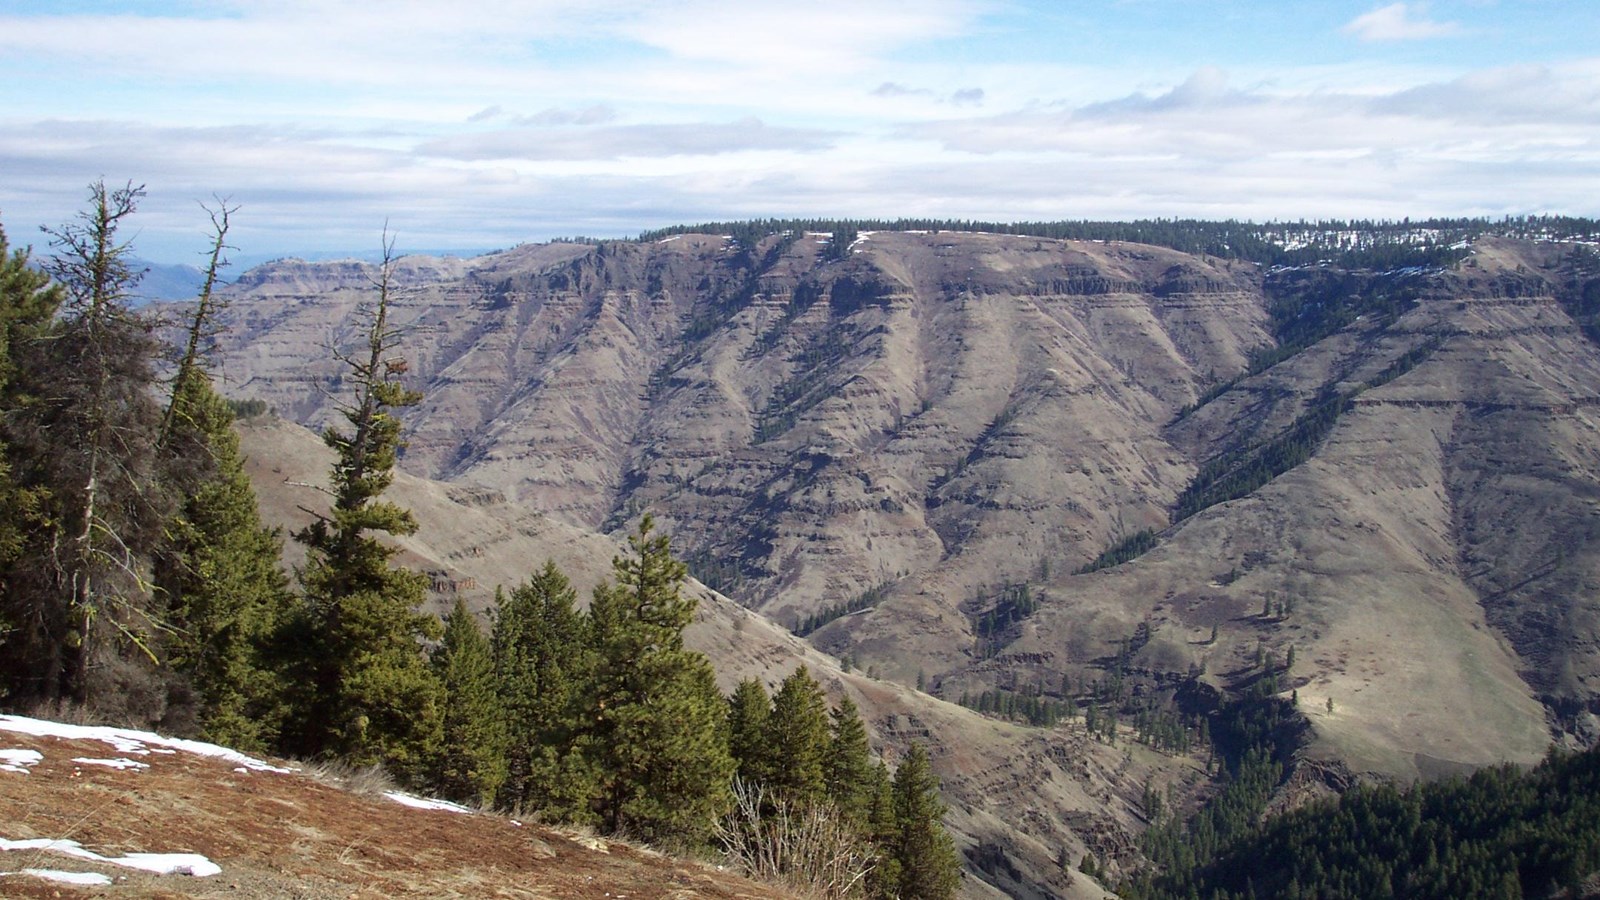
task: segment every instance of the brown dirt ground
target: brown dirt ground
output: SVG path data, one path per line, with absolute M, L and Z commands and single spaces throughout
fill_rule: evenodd
M 789 895 L 702 864 L 502 817 L 408 808 L 378 794 L 364 795 L 300 774 L 234 771 L 231 763 L 184 753 L 140 756 L 148 770 L 122 770 L 72 763 L 73 757 L 102 758 L 122 756 L 105 743 L 0 732 L 0 747 L 40 750 L 44 757 L 27 775 L 0 771 L 0 837 L 70 839 L 99 854 L 192 852 L 205 855 L 223 868 L 216 876 L 152 875 L 44 851 L 0 851 L 0 872 L 31 868 L 102 872 L 116 880 L 108 887 L 79 887 L 18 875 L 0 877 L 0 896 L 39 898 L 131 897 L 136 898 L 218 897 L 364 900 L 391 897 L 596 898 L 765 900 Z

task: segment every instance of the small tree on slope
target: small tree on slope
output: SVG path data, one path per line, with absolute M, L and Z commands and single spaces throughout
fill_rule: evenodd
M 666 536 L 652 536 L 653 520 L 647 515 L 630 543 L 634 555 L 614 559 L 615 583 L 597 588 L 590 610 L 597 656 L 595 695 L 589 712 L 595 756 L 602 779 L 595 808 L 605 828 L 649 841 L 673 840 L 691 844 L 703 841 L 728 805 L 729 780 L 735 766 L 726 746 L 724 702 L 716 687 L 713 669 L 704 655 L 684 648 L 682 631 L 692 622 L 696 602 L 679 591 L 686 568 L 671 557 Z
M 224 205 L 212 213 L 214 239 L 203 288 L 192 311 L 160 438 L 166 479 L 184 499 L 167 528 L 168 542 L 156 559 L 155 580 L 163 595 L 168 635 L 164 643 L 166 660 L 181 677 L 175 687 L 192 691 L 198 727 L 207 739 L 248 750 L 263 750 L 275 745 L 285 714 L 281 673 L 276 671 L 273 644 L 289 611 L 288 583 L 282 571 L 280 534 L 261 522 L 255 493 L 247 476 L 231 409 L 216 391 L 204 367 L 206 346 L 221 304 L 213 292 L 223 260 L 230 208 Z
M 939 781 L 932 771 L 925 749 L 919 744 L 913 744 L 895 774 L 893 782 L 894 811 L 896 826 L 891 852 L 898 862 L 899 896 L 924 900 L 943 900 L 954 896 L 960 884 L 960 861 L 952 840 L 941 821 L 946 809 L 939 797 Z
M 498 593 L 492 637 L 495 670 L 506 718 L 508 776 L 499 793 L 499 806 L 515 811 L 536 812 L 545 820 L 593 825 L 592 804 L 599 780 L 587 747 L 589 718 L 586 703 L 595 665 L 588 617 L 576 609 L 576 591 L 553 562 L 549 562 L 508 595 Z
M 442 797 L 464 803 L 491 805 L 506 776 L 504 709 L 497 694 L 493 656 L 489 642 L 459 596 L 451 613 L 446 620 L 442 642 L 432 655 L 432 663 L 445 691 L 441 746 L 429 774 L 435 791 Z
M 420 396 L 397 381 L 404 368 L 389 357 L 398 335 L 389 322 L 393 270 L 392 243 L 386 241 L 374 305 L 369 309 L 364 352 L 342 357 L 356 393 L 342 411 L 350 429 L 327 428 L 323 441 L 338 454 L 332 472 L 333 508 L 293 536 L 307 547 L 307 562 L 300 576 L 305 595 L 300 625 L 299 730 L 286 736 L 289 750 L 310 756 L 333 753 L 357 764 L 383 763 L 401 778 L 417 779 L 441 736 L 441 689 L 428 666 L 421 641 L 439 637 L 439 620 L 417 611 L 425 596 L 425 578 L 390 563 L 398 550 L 373 534 L 410 535 L 418 528 L 410 512 L 380 497 L 392 482 L 402 426 L 394 411 L 420 402 Z

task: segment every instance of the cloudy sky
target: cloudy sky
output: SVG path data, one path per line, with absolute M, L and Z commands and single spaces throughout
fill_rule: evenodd
M 930 216 L 1000 220 L 1152 217 L 1309 218 L 1600 212 L 1600 3 L 1592 0 L 1440 0 L 1392 3 L 1333 0 L 1038 0 L 695 0 L 494 0 L 343 2 L 332 0 L 0 0 L 0 220 L 15 243 L 42 243 L 36 228 L 71 217 L 92 180 L 143 183 L 149 192 L 136 223 L 138 251 L 156 261 L 194 261 L 205 240 L 201 201 L 223 195 L 239 206 L 233 241 L 247 257 L 372 249 L 386 220 L 405 249 L 484 249 L 563 235 L 620 236 L 674 223 L 770 216 Z

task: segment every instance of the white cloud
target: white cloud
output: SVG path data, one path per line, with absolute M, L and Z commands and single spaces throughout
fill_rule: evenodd
M 1463 31 L 1458 23 L 1428 19 L 1423 4 L 1410 4 L 1403 2 L 1397 2 L 1360 15 L 1343 27 L 1342 31 L 1364 41 L 1399 41 L 1428 39 L 1458 35 Z
M 637 18 L 621 24 L 620 32 L 633 40 L 660 49 L 679 59 L 737 64 L 759 68 L 787 70 L 792 77 L 862 70 L 872 60 L 896 48 L 936 38 L 958 37 L 970 26 L 983 5 L 965 0 L 878 0 L 869 4 L 850 0 L 811 0 L 805 3 L 753 3 L 746 0 L 722 0 L 692 4 L 663 4 L 649 7 Z
M 790 150 L 813 151 L 825 149 L 837 135 L 823 130 L 771 127 L 752 117 L 729 123 L 643 124 L 621 126 L 551 130 L 547 128 L 522 128 L 479 134 L 461 135 L 423 143 L 417 148 L 420 155 L 465 160 L 559 160 L 602 161 L 641 157 L 712 156 L 755 150 Z M 555 121 L 535 123 L 542 125 L 568 123 Z
M 1554 207 L 1579 214 L 1600 212 L 1600 58 L 1521 64 L 1453 63 L 1437 54 L 1403 65 L 1369 52 L 1339 60 L 1337 49 L 1307 65 L 1251 68 L 1227 47 L 1180 64 L 1168 46 L 1130 50 L 1123 66 L 1094 61 L 1092 28 L 1074 26 L 1044 60 L 1013 49 L 998 24 L 1024 5 L 989 20 L 978 0 L 817 0 L 803 5 L 721 0 L 686 5 L 632 0 L 477 0 L 449 7 L 418 0 L 359 6 L 333 0 L 220 0 L 210 18 L 0 14 L 0 209 L 13 235 L 67 219 L 93 177 L 149 183 L 139 244 L 202 242 L 193 202 L 221 192 L 241 201 L 240 239 L 250 249 L 363 248 L 386 217 L 416 246 L 495 246 L 562 233 L 622 234 L 687 220 L 783 215 L 919 215 L 1001 219 L 1161 215 L 1286 216 L 1517 212 Z M 1349 34 L 1372 40 L 1466 32 L 1416 2 L 1379 8 L 1346 26 Z M 1454 5 L 1452 19 L 1482 22 Z

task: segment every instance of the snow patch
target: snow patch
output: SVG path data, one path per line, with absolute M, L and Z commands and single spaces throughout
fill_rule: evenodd
M 113 884 L 113 880 L 108 876 L 100 873 L 88 872 L 73 872 L 58 870 L 26 868 L 19 872 L 7 873 L 0 873 L 0 875 L 27 875 L 54 882 L 77 885 L 90 886 L 101 886 Z
M 442 800 L 423 798 L 397 791 L 385 792 L 384 796 L 393 801 L 409 807 L 420 809 L 448 811 L 457 813 L 472 814 L 474 810 L 456 803 Z
M 39 751 L 23 749 L 0 749 L 0 771 L 4 771 L 28 774 L 29 768 L 42 761 L 42 755 Z
M 214 744 L 163 736 L 154 733 L 103 726 L 81 726 L 11 715 L 0 715 L 0 730 L 43 737 L 53 737 L 71 740 L 94 740 L 109 744 L 119 753 L 137 755 L 182 752 L 218 759 L 252 770 L 288 774 L 296 770 L 271 765 L 263 761 Z
M 183 874 L 199 877 L 207 877 L 220 873 L 222 868 L 201 854 L 185 853 L 130 853 L 120 857 L 106 857 L 83 848 L 78 842 L 69 840 L 40 839 L 10 840 L 0 837 L 0 851 L 29 850 L 48 851 L 91 861 L 149 872 L 160 875 Z
M 148 764 L 125 758 L 108 759 L 86 758 L 73 758 L 73 763 L 101 766 L 117 769 L 149 769 Z

